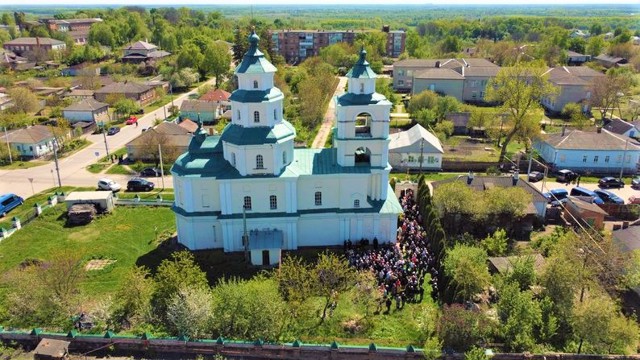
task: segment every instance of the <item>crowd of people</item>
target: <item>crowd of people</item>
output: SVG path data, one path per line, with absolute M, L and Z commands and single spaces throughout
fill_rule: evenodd
M 431 286 L 433 295 L 437 294 L 438 289 L 437 280 L 437 271 L 435 267 L 435 260 L 431 252 L 430 244 L 421 223 L 422 219 L 412 189 L 405 190 L 399 199 L 405 215 L 398 225 L 396 243 L 378 244 L 378 239 L 373 239 L 373 248 L 368 247 L 368 240 L 362 240 L 358 249 L 348 240 L 345 244 L 345 251 L 350 264 L 358 270 L 371 270 L 375 275 L 378 282 L 381 299 L 378 308 L 378 312 L 386 305 L 386 313 L 390 313 L 394 300 L 397 310 L 402 309 L 406 302 L 421 302 L 424 296 L 424 286 Z M 430 284 L 424 284 L 425 275 L 429 273 L 431 277 Z

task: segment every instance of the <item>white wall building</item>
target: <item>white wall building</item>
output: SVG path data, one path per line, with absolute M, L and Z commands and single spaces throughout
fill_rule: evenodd
M 283 93 L 274 86 L 273 77 L 277 70 L 257 47 L 259 38 L 253 33 L 250 37 L 250 47 L 236 71 L 239 87 L 231 96 L 232 120 L 220 135 L 210 136 L 199 126 L 186 152 L 177 159 L 171 171 L 174 178 L 176 218 L 179 242 L 193 250 L 219 248 L 227 252 L 249 250 L 254 265 L 278 264 L 280 251 L 307 246 L 336 246 L 348 239 L 377 238 L 380 242 L 395 241 L 397 216 L 402 210 L 388 183 L 390 168 L 388 160 L 390 102 L 382 95 L 375 92 L 376 75 L 369 67 L 364 50 L 359 60 L 347 75 L 349 79 L 349 92 L 335 99 L 337 118 L 333 147 L 326 149 L 294 149 L 295 128 L 283 118 Z M 249 241 L 245 248 L 243 236 L 246 227 Z

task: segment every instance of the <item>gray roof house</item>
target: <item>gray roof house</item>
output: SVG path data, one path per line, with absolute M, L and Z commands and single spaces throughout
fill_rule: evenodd
M 104 103 L 109 96 L 118 96 L 118 95 L 137 101 L 139 104 L 144 105 L 148 103 L 154 99 L 155 93 L 152 87 L 146 85 L 128 81 L 123 82 L 114 82 L 99 89 L 94 92 L 95 99 Z
M 216 118 L 216 114 L 217 106 L 215 103 L 206 101 L 198 100 L 184 100 L 180 107 L 180 120 L 189 119 L 193 121 L 198 121 L 199 118 L 203 122 L 213 122 Z
M 444 151 L 438 138 L 418 124 L 407 130 L 390 135 L 389 152 L 389 162 L 395 169 L 402 170 L 409 169 L 440 170 L 442 167 L 442 158 Z M 422 155 L 422 162 L 420 160 Z
M 47 154 L 53 151 L 53 145 L 55 140 L 55 136 L 48 126 L 40 125 L 35 125 L 26 128 L 13 131 L 9 133 L 6 140 L 12 148 L 16 150 L 22 157 L 37 158 Z
M 98 122 L 107 120 L 108 116 L 108 104 L 100 102 L 92 98 L 85 98 L 63 109 L 63 117 L 71 123 L 82 121 L 87 122 Z
M 621 119 L 615 118 L 617 119 L 608 119 L 603 128 L 615 134 L 631 137 L 638 137 L 640 133 L 640 128 L 638 128 L 638 122 L 633 123 L 625 121 Z
M 590 87 L 593 82 L 600 78 L 604 77 L 605 75 L 586 66 L 563 66 L 550 69 L 544 74 L 548 76 L 548 81 L 558 89 L 558 93 L 553 97 L 543 99 L 542 104 L 547 110 L 558 113 L 562 111 L 565 106 L 570 103 L 577 103 L 581 105 L 584 112 L 590 111 L 590 105 L 588 100 L 590 97 Z

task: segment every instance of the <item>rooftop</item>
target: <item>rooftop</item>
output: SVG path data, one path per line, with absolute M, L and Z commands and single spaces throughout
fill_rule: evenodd
M 215 112 L 216 108 L 215 104 L 206 101 L 198 100 L 184 100 L 180 107 L 180 112 Z M 196 118 L 192 120 L 197 120 Z
M 245 54 L 242 61 L 238 66 L 235 71 L 236 74 L 251 73 L 269 73 L 277 71 L 276 67 L 267 60 L 262 52 L 258 48 L 259 39 L 258 35 L 253 32 L 249 37 L 249 48 Z
M 6 41 L 3 45 L 37 45 L 38 43 L 41 45 L 61 45 L 66 44 L 62 41 L 50 38 L 42 37 L 21 37 L 12 40 Z
M 106 93 L 104 94 L 117 93 L 126 94 L 130 93 L 137 94 L 146 92 L 152 89 L 152 88 L 146 85 L 141 84 L 133 82 L 126 81 L 124 82 L 115 82 L 105 86 L 95 91 L 95 93 Z
M 605 124 L 603 128 L 613 133 L 621 135 L 625 133 L 634 127 L 634 124 L 628 122 L 617 118 L 616 119 L 612 119 L 608 121 L 609 122 Z
M 397 133 L 390 136 L 389 150 L 406 147 L 416 143 L 422 139 L 425 141 L 439 152 L 444 153 L 443 149 L 439 140 L 435 135 L 428 131 L 418 124 L 417 124 L 408 130 Z
M 200 100 L 205 101 L 215 102 L 220 101 L 228 101 L 231 95 L 232 94 L 228 92 L 221 89 L 213 89 L 215 90 L 211 90 L 200 97 Z
M 12 143 L 18 143 L 33 144 L 38 143 L 44 140 L 50 139 L 54 137 L 49 127 L 42 125 L 35 125 L 27 128 L 16 130 L 8 134 L 8 138 L 7 142 Z
M 157 46 L 153 44 L 143 41 L 138 41 L 133 43 L 132 43 L 124 48 L 126 50 L 152 50 L 157 49 Z
M 596 148 L 600 150 L 624 150 L 626 145 L 628 150 L 635 151 L 640 150 L 640 146 L 636 143 L 632 141 L 627 142 L 627 138 L 622 137 L 603 129 L 601 133 L 595 132 L 588 132 L 577 130 L 570 131 L 564 136 L 561 134 L 553 134 L 547 135 L 543 141 L 556 149 L 575 150 L 591 150 Z
M 67 111 L 92 111 L 102 109 L 109 106 L 107 103 L 103 103 L 96 100 L 92 98 L 86 98 L 67 107 L 62 110 Z

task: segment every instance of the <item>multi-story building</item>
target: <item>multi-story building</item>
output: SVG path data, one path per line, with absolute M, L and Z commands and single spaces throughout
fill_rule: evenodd
M 590 106 L 591 86 L 599 80 L 606 76 L 602 73 L 585 66 L 563 66 L 550 69 L 545 73 L 548 77 L 548 81 L 557 88 L 557 93 L 553 96 L 542 99 L 542 104 L 547 110 L 557 113 L 561 112 L 565 106 L 570 103 L 577 103 L 581 105 L 583 112 L 590 112 Z
M 309 57 L 318 56 L 321 49 L 325 47 L 336 43 L 343 42 L 350 44 L 354 44 L 357 34 L 365 32 L 356 30 L 272 30 L 270 34 L 273 46 L 273 50 L 283 56 L 288 63 L 298 63 Z M 390 31 L 387 25 L 382 30 L 387 34 L 386 51 L 386 56 L 393 57 L 398 57 L 404 51 L 406 35 L 405 31 L 401 30 Z
M 18 55 L 21 56 L 26 53 L 40 51 L 47 52 L 53 50 L 55 51 L 60 50 L 64 50 L 66 46 L 65 42 L 51 38 L 35 37 L 21 37 L 6 42 L 2 45 L 4 49 L 9 50 Z
M 103 20 L 99 18 L 87 18 L 85 19 L 50 19 L 46 21 L 46 25 L 50 30 L 63 32 L 74 31 L 88 31 L 93 24 L 98 22 L 102 22 Z

